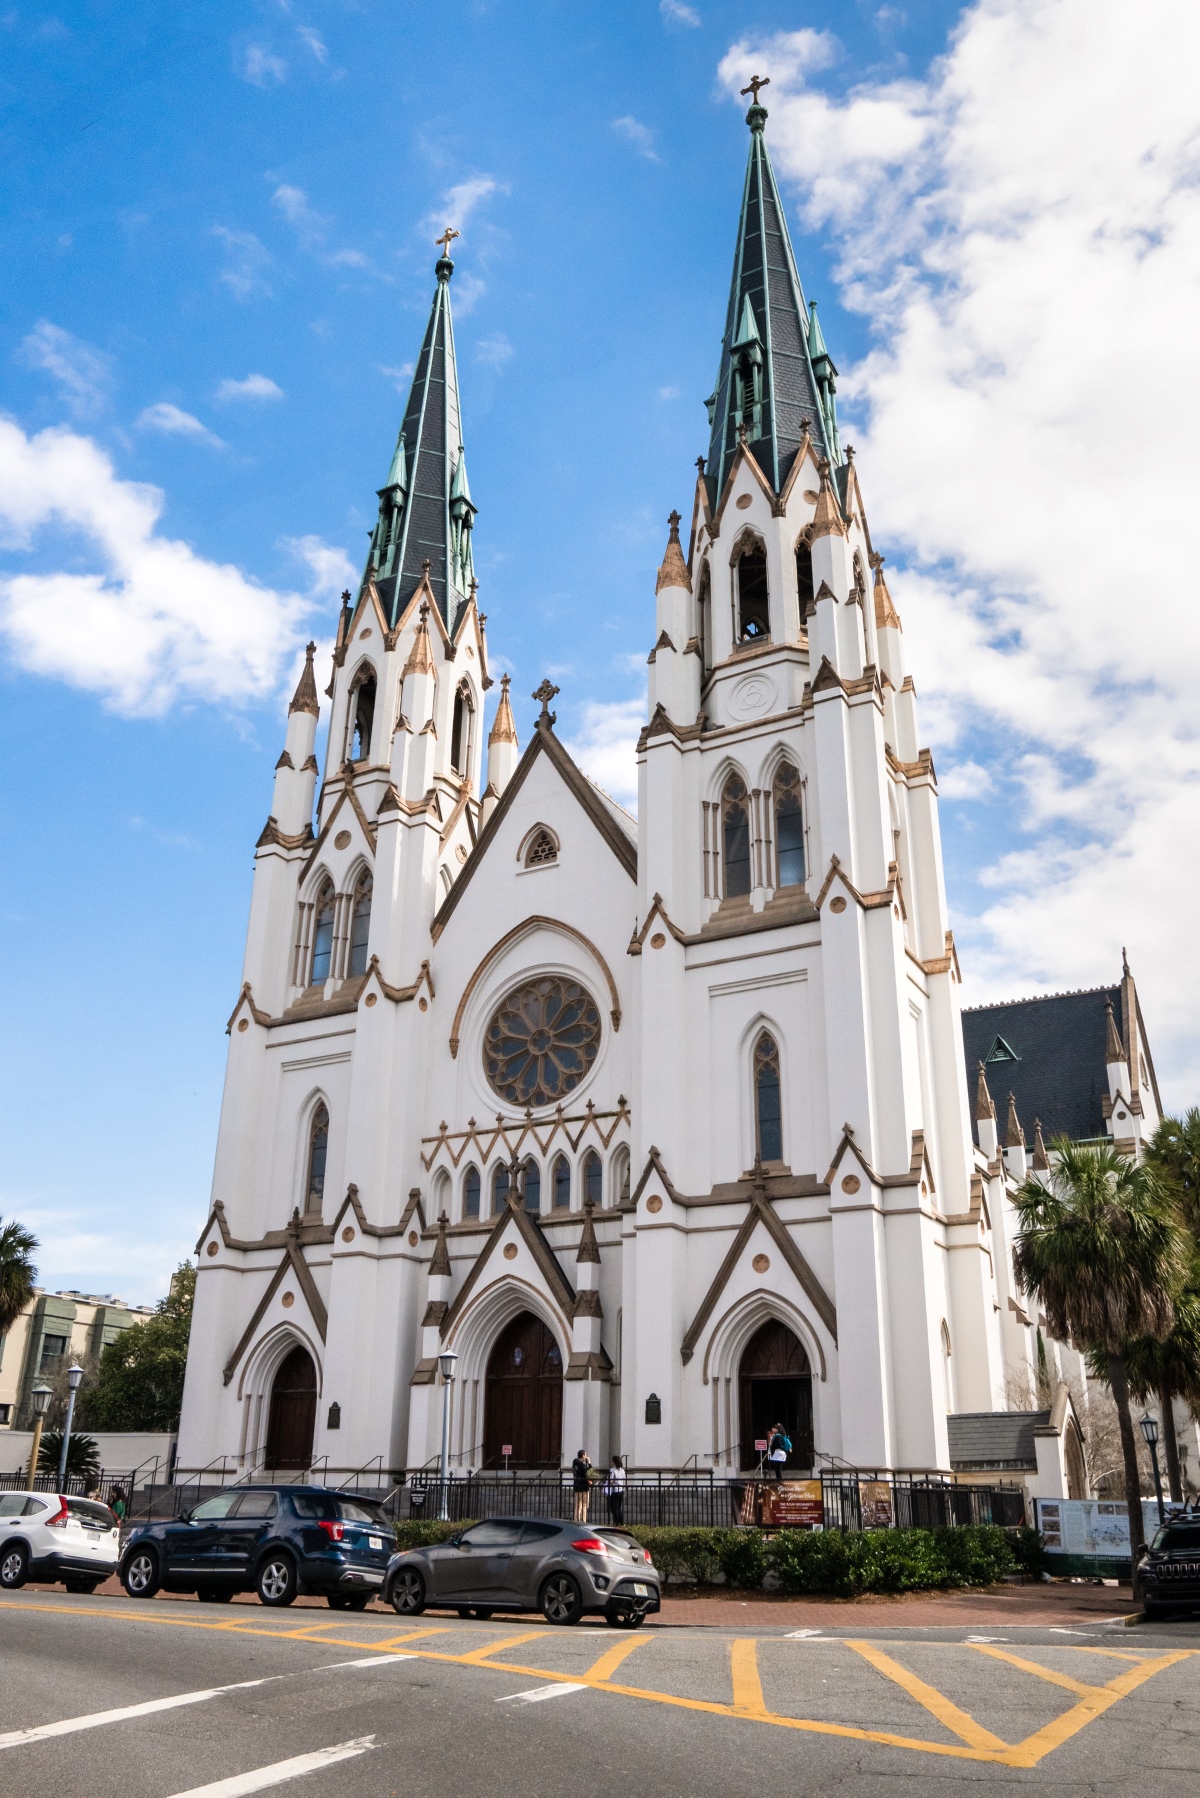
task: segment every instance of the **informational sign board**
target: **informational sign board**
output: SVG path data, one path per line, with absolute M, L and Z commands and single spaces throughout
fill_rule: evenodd
M 502 1446 L 501 1452 L 503 1457 L 507 1459 L 513 1454 L 513 1448 L 511 1444 L 506 1444 Z
M 859 1481 L 859 1492 L 862 1528 L 890 1528 L 893 1521 L 893 1511 L 891 1489 L 886 1481 Z
M 755 1453 L 766 1453 L 768 1446 L 768 1439 L 765 1438 L 761 1439 L 755 1439 L 754 1444 Z
M 1123 1501 L 1038 1498 L 1034 1500 L 1038 1528 L 1050 1555 L 1082 1556 L 1127 1561 L 1131 1558 L 1127 1507 Z M 1153 1534 L 1159 1522 L 1156 1500 L 1143 1500 L 1143 1528 L 1148 1540 Z
M 824 1506 L 821 1480 L 785 1480 L 765 1488 L 762 1496 L 764 1524 L 795 1527 L 824 1527 Z

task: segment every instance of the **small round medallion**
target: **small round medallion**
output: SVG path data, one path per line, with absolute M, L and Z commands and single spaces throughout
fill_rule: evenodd
M 748 719 L 765 715 L 773 710 L 776 704 L 776 690 L 774 682 L 767 674 L 753 674 L 744 679 L 734 688 L 729 700 L 729 711 L 735 719 Z
M 410 1230 L 408 1237 L 408 1242 L 411 1247 L 416 1247 L 419 1242 L 419 1237 L 418 1232 L 414 1230 Z
M 516 1243 L 510 1242 L 505 1247 L 503 1252 L 505 1260 L 511 1260 L 516 1258 L 518 1250 Z
M 666 940 L 665 934 L 661 932 L 655 932 L 650 939 L 652 948 L 657 950 L 665 946 Z
M 366 996 L 364 1003 L 367 1008 L 375 1007 L 379 995 L 373 992 Z
M 291 1308 L 294 1304 L 294 1293 L 287 1291 L 282 1296 L 281 1303 L 284 1309 Z
M 857 1193 L 860 1189 L 861 1183 L 858 1177 L 853 1174 L 849 1174 L 842 1179 L 841 1184 L 842 1190 L 847 1193 L 852 1194 Z
M 836 895 L 830 902 L 830 909 L 832 913 L 839 914 L 845 911 L 847 903 L 845 897 L 841 895 Z
M 928 1196 L 928 1187 L 927 1182 L 923 1180 L 920 1186 L 920 1191 L 922 1196 Z
M 752 495 L 748 493 L 744 493 L 738 497 L 736 504 L 737 509 L 742 510 L 748 509 L 752 503 Z
M 760 1253 L 755 1255 L 752 1261 L 752 1267 L 755 1272 L 761 1274 L 766 1273 L 770 1267 L 770 1258 L 764 1253 Z
M 249 1021 L 243 1017 L 238 1024 L 239 1033 L 243 1033 L 249 1028 Z
M 342 830 L 337 833 L 334 840 L 334 847 L 338 850 L 343 850 L 349 847 L 351 840 L 351 833 L 347 830 Z
M 355 1238 L 355 1230 L 348 1226 L 342 1230 L 342 1238 L 343 1242 L 348 1243 L 352 1242 Z
M 663 1203 L 661 1196 L 653 1195 L 647 1201 L 646 1210 L 652 1214 L 661 1211 Z
M 367 626 L 362 629 L 359 634 L 359 640 L 364 640 L 370 637 L 372 633 L 371 627 Z
M 428 1002 L 425 997 L 421 997 L 418 1002 L 420 1011 L 425 1012 L 428 1008 Z
M 215 1257 L 218 1252 L 218 1244 L 214 1241 L 209 1241 L 206 1252 L 211 1257 Z

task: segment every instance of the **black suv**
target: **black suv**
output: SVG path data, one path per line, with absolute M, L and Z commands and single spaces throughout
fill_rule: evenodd
M 287 1606 L 301 1593 L 325 1595 L 331 1608 L 361 1610 L 381 1588 L 396 1541 L 393 1526 L 379 1508 L 360 1498 L 318 1487 L 281 1485 L 235 1488 L 221 1493 L 175 1519 L 137 1526 L 130 1534 L 118 1571 L 129 1596 L 148 1599 L 161 1588 L 174 1592 L 195 1591 L 202 1602 L 228 1601 L 235 1592 L 255 1590 L 264 1605 Z
M 1176 1608 L 1200 1608 L 1200 1516 L 1170 1519 L 1158 1529 L 1141 1564 L 1144 1611 L 1147 1617 L 1161 1616 Z

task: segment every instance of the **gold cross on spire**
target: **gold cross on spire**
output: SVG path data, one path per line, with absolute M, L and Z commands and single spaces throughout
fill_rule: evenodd
M 763 78 L 755 76 L 750 79 L 748 86 L 742 89 L 740 94 L 744 97 L 748 92 L 753 94 L 752 104 L 758 105 L 760 89 L 770 84 L 770 78 Z
M 438 247 L 442 248 L 443 256 L 448 257 L 451 242 L 461 236 L 460 232 L 448 226 L 443 234 L 435 243 Z

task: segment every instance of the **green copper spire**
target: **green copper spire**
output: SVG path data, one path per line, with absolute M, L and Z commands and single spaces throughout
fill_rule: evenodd
M 402 424 L 385 485 L 378 491 L 379 513 L 368 558 L 389 623 L 396 624 L 421 580 L 427 560 L 430 586 L 448 629 L 452 632 L 468 598 L 473 574 L 471 535 L 476 511 L 467 486 L 449 286 L 454 264 L 446 253 L 436 263 L 437 285 Z
M 745 118 L 752 137 L 738 228 L 731 288 L 717 386 L 707 402 L 712 432 L 706 471 L 713 504 L 723 488 L 744 425 L 746 441 L 777 494 L 783 487 L 807 422 L 816 447 L 841 462 L 832 421 L 833 364 L 815 327 L 826 369 L 829 400 L 811 361 L 810 336 L 816 320 L 810 321 L 764 136 L 767 110 L 758 103 L 757 92 Z
M 813 299 L 809 302 L 810 324 L 808 339 L 808 354 L 819 390 L 827 438 L 832 450 L 832 458 L 836 463 L 841 460 L 835 401 L 837 370 L 826 346 L 817 315 L 817 302 Z

